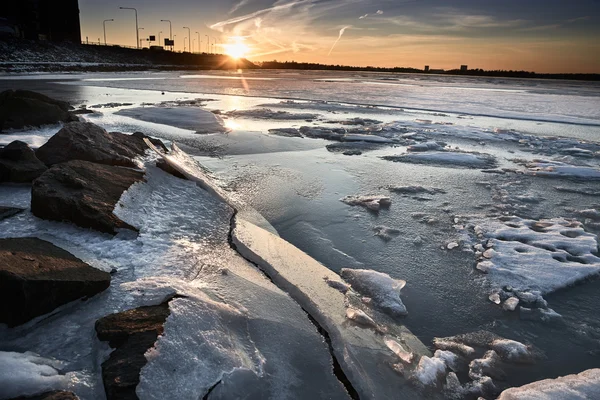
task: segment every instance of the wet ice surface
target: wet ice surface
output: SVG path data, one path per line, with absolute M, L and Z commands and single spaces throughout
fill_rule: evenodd
M 451 372 L 452 354 L 438 352 L 423 361 L 423 377 L 434 376 L 441 359 L 446 369 L 437 389 L 454 388 L 459 397 L 489 389 L 491 382 L 500 389 L 600 367 L 600 321 L 595 308 L 600 300 L 600 282 L 592 272 L 598 255 L 589 239 L 600 232 L 598 221 L 600 182 L 592 179 L 600 168 L 600 134 L 597 89 L 583 85 L 526 81 L 450 79 L 426 78 L 418 84 L 403 75 L 390 82 L 369 74 L 346 81 L 317 82 L 280 72 L 277 81 L 251 80 L 247 91 L 238 80 L 196 77 L 183 80 L 175 74 L 158 74 L 161 80 L 128 80 L 133 74 L 106 74 L 103 81 L 71 82 L 67 85 L 52 85 L 67 97 L 89 104 L 133 103 L 84 117 L 111 130 L 130 132 L 138 130 L 177 143 L 211 169 L 236 196 L 258 209 L 283 237 L 337 273 L 343 268 L 372 269 L 408 283 L 400 295 L 409 314 L 400 320 L 434 352 L 433 339 L 487 329 L 506 339 L 535 346 L 542 356 L 532 365 L 508 364 L 502 368 L 507 380 L 470 380 L 467 372 Z M 572 248 L 553 251 L 533 246 L 531 254 L 547 260 L 559 276 L 561 290 L 542 295 L 540 275 L 531 275 L 521 257 L 511 275 L 510 291 L 477 270 L 477 251 L 455 226 L 468 223 L 460 217 L 474 215 L 489 223 L 514 214 L 519 222 L 575 218 L 584 224 L 574 230 L 588 232 L 576 237 L 561 236 L 575 247 L 585 241 L 586 254 L 571 254 Z M 193 130 L 166 126 L 164 121 L 146 122 L 116 114 L 119 110 L 173 101 L 168 107 L 185 108 L 195 98 L 216 100 L 201 105 L 205 111 L 219 111 L 230 133 L 197 135 Z M 235 398 L 237 382 L 251 386 L 260 378 L 260 358 L 243 346 L 243 351 L 223 342 L 231 361 L 243 356 L 246 369 L 228 374 L 211 394 L 217 398 Z M 482 154 L 496 163 L 472 165 L 468 168 L 436 162 L 415 163 L 392 162 L 381 157 L 403 154 L 413 155 L 442 153 L 440 157 Z M 388 345 L 383 339 L 379 344 L 387 347 L 392 360 L 380 367 L 397 375 L 400 369 L 412 376 L 422 361 L 417 354 L 406 368 L 407 348 Z M 376 213 L 366 207 L 352 207 L 339 201 L 347 195 L 389 197 L 392 204 Z M 264 109 L 289 112 L 284 115 L 319 114 L 313 122 L 290 118 L 265 119 Z M 19 342 L 18 351 L 32 350 L 46 357 L 56 357 L 58 350 L 42 352 L 39 345 L 27 346 L 35 334 Z M 154 381 L 161 382 L 160 368 L 172 361 L 157 358 L 147 371 Z M 374 306 L 359 301 L 351 306 L 353 318 L 363 321 L 362 308 Z M 10 203 L 19 203 L 28 193 L 20 189 L 10 192 Z M 482 353 L 475 356 L 480 371 L 493 361 Z M 224 310 L 213 309 L 210 319 L 236 318 Z M 199 304 L 206 301 L 194 288 L 187 288 Z M 344 281 L 324 282 L 338 293 Z M 179 309 L 182 317 L 195 310 L 183 303 Z M 365 313 L 378 328 L 383 322 L 377 315 Z M 179 123 L 194 123 L 193 110 Z M 529 290 L 517 290 L 514 281 L 525 282 Z M 194 281 L 204 290 L 203 272 Z M 509 250 L 516 256 L 523 257 L 514 244 Z M 195 379 L 194 384 L 200 390 L 207 382 Z M 366 138 L 377 143 L 343 141 Z M 165 349 L 178 349 L 165 338 Z M 370 96 L 368 88 L 377 87 L 377 96 Z M 144 393 L 150 393 L 152 382 L 147 380 Z M 497 293 L 499 305 L 487 298 Z M 249 111 L 235 115 L 226 115 L 232 110 Z M 367 95 L 356 98 L 358 87 Z M 267 307 L 271 301 L 266 300 L 256 307 Z M 96 352 L 104 355 L 107 349 L 99 347 Z M 115 264 L 108 255 L 107 268 Z M 50 96 L 55 93 L 41 84 Z M 431 394 L 424 387 L 423 398 Z

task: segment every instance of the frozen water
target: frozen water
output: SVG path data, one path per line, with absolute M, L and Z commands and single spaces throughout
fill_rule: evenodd
M 371 298 L 374 304 L 385 312 L 393 316 L 404 316 L 408 314 L 405 306 L 400 298 L 400 291 L 406 285 L 406 281 L 393 279 L 387 274 L 371 270 L 355 269 L 349 269 L 343 268 L 340 273 L 343 279 L 350 283 L 353 289 L 363 295 Z
M 432 141 L 428 142 L 420 143 L 408 146 L 407 149 L 410 152 L 419 152 L 434 151 L 438 151 L 444 149 L 442 148 L 444 147 L 436 142 L 430 142 Z
M 21 353 L 2 351 L 0 354 L 0 399 L 7 399 L 23 395 L 32 395 L 46 391 L 58 389 L 66 389 L 70 380 L 68 376 L 60 373 L 60 369 L 65 365 L 57 360 L 48 359 L 31 352 Z
M 236 110 L 228 111 L 225 115 L 232 117 L 242 117 L 262 119 L 277 120 L 311 120 L 316 119 L 320 115 L 309 113 L 292 113 L 285 111 L 275 111 L 268 109 L 249 109 L 245 110 Z
M 165 125 L 173 126 L 179 128 L 193 131 L 204 134 L 223 132 L 227 132 L 220 117 L 209 111 L 204 110 L 198 107 L 138 107 L 122 109 L 114 114 L 129 117 L 148 122 Z
M 600 369 L 591 369 L 578 374 L 570 375 L 553 379 L 548 379 L 535 382 L 516 388 L 511 388 L 504 391 L 497 400 L 556 400 L 595 399 L 600 398 Z
M 516 217 L 476 221 L 471 224 L 488 247 L 481 255 L 477 268 L 485 274 L 494 289 L 509 286 L 515 291 L 526 292 L 538 291 L 542 294 L 547 294 L 578 282 L 593 275 L 600 273 L 600 259 L 597 255 L 598 244 L 596 235 L 584 231 L 580 222 L 559 218 L 544 220 L 529 220 Z
M 490 346 L 497 353 L 506 361 L 516 363 L 531 363 L 534 359 L 534 355 L 527 346 L 517 341 L 506 339 L 495 339 Z
M 438 385 L 445 375 L 446 371 L 446 364 L 442 359 L 423 356 L 420 360 L 417 368 L 414 373 L 414 378 L 421 384 L 425 386 L 434 386 Z
M 496 164 L 495 158 L 491 155 L 479 153 L 469 153 L 445 151 L 440 152 L 432 151 L 433 152 L 409 153 L 392 156 L 384 156 L 383 158 L 390 161 L 423 164 L 429 164 L 455 167 L 478 168 L 490 168 L 495 166 Z
M 600 169 L 590 167 L 573 165 L 555 161 L 541 161 L 537 162 L 528 163 L 526 173 L 535 176 L 554 178 L 568 178 L 592 180 L 600 180 Z

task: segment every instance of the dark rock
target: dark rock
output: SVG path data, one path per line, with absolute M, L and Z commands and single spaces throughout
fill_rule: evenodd
M 52 99 L 44 95 L 38 93 L 25 90 L 8 90 L 0 93 L 0 131 L 7 129 L 21 129 L 28 126 L 38 126 L 72 121 L 75 117 L 69 112 L 70 108 L 68 103 Z
M 181 179 L 183 179 L 187 180 L 187 178 L 180 172 L 174 168 L 164 160 L 160 159 L 156 162 L 156 166 L 164 171 Z
M 62 305 L 80 298 L 93 296 L 109 287 L 111 278 L 109 274 L 94 268 L 85 263 L 68 252 L 48 242 L 35 238 L 13 238 L 9 239 L 0 239 L 0 304 L 4 304 L 0 309 L 0 323 L 5 323 L 12 327 L 26 322 L 33 318 L 47 313 Z
M 24 209 L 10 207 L 0 206 L 0 221 L 7 218 L 11 217 L 25 210 L 22 210 Z
M 142 148 L 145 150 L 147 146 L 143 141 L 144 138 L 146 138 L 159 149 L 163 150 L 166 153 L 168 153 L 168 149 L 164 143 L 161 140 L 153 138 L 150 137 L 141 132 L 135 132 L 130 136 L 141 139 L 141 140 L 143 144 Z
M 20 141 L 14 141 L 0 150 L 0 182 L 7 181 L 17 183 L 22 183 L 31 182 L 42 174 L 47 168 L 35 155 L 34 151 L 25 143 Z
M 115 234 L 117 230 L 123 228 L 136 230 L 114 215 L 113 211 L 122 194 L 126 190 L 134 183 L 143 180 L 143 175 L 141 171 L 92 163 L 85 161 L 70 161 L 52 167 L 41 176 L 33 182 L 31 208 L 33 214 L 40 218 L 61 221 L 70 221 L 82 227 L 95 229 L 103 232 Z
M 140 371 L 147 362 L 144 356 L 147 350 L 153 347 L 158 337 L 164 330 L 164 323 L 169 314 L 168 301 L 160 305 L 142 307 L 115 314 L 109 315 L 98 320 L 95 327 L 99 340 L 108 342 L 111 347 L 116 348 L 111 354 L 108 360 L 102 364 L 102 376 L 107 399 L 138 399 L 135 390 L 139 382 Z
M 11 400 L 79 400 L 78 396 L 71 392 L 61 391 L 51 391 L 53 392 L 48 392 L 41 394 L 29 397 L 21 397 L 10 399 Z
M 83 160 L 108 165 L 122 166 L 136 168 L 135 164 L 132 159 L 145 153 L 147 146 L 141 138 L 116 132 L 109 133 L 97 125 L 87 122 L 73 122 L 66 125 L 45 144 L 36 151 L 37 157 L 48 166 L 73 160 Z

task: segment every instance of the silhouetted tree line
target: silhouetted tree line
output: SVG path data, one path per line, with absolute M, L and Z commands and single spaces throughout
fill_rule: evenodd
M 472 69 L 465 71 L 458 69 L 449 70 L 441 72 L 427 72 L 421 69 L 402 67 L 387 68 L 383 67 L 375 67 L 371 66 L 363 67 L 339 65 L 330 65 L 314 63 L 303 63 L 291 61 L 279 62 L 275 60 L 256 64 L 263 69 L 285 69 L 308 70 L 325 70 L 348 71 L 382 72 L 421 73 L 428 74 L 432 73 L 439 74 L 473 76 L 497 77 L 520 78 L 551 79 L 600 81 L 600 74 L 568 73 L 537 73 L 529 71 Z

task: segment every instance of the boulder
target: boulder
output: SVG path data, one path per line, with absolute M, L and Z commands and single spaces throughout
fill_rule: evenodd
M 73 160 L 83 160 L 101 164 L 137 168 L 133 158 L 143 155 L 148 147 L 140 137 L 116 132 L 109 133 L 101 127 L 89 122 L 73 122 L 66 125 L 47 142 L 36 151 L 37 157 L 48 166 Z
M 81 227 L 92 228 L 102 232 L 115 234 L 121 228 L 136 230 L 113 214 L 114 207 L 119 200 L 123 192 L 136 182 L 143 181 L 143 172 L 126 168 L 116 167 L 77 160 L 55 165 L 33 182 L 32 189 L 31 212 L 39 218 L 60 221 L 70 221 Z
M 32 181 L 41 175 L 47 168 L 36 156 L 33 150 L 25 143 L 21 141 L 14 141 L 0 150 L 0 182 L 28 183 Z
M 38 126 L 63 122 L 75 121 L 78 118 L 70 113 L 70 107 L 68 103 L 52 99 L 44 95 L 38 93 L 25 90 L 8 90 L 0 93 L 0 131 L 7 129 L 21 129 L 28 126 Z
M 53 392 L 48 392 L 41 394 L 28 397 L 18 397 L 9 400 L 79 400 L 79 397 L 74 394 L 75 393 L 64 391 L 51 391 Z
M 143 145 L 142 148 L 145 150 L 147 147 L 145 143 L 143 141 L 144 138 L 146 138 L 159 149 L 163 150 L 166 153 L 168 153 L 168 149 L 164 143 L 159 139 L 152 138 L 148 136 L 141 132 L 135 132 L 130 136 L 140 139 Z
M 10 327 L 25 323 L 33 318 L 47 313 L 62 305 L 80 298 L 93 296 L 109 287 L 111 278 L 109 274 L 94 268 L 85 263 L 68 252 L 48 242 L 35 238 L 12 238 L 8 239 L 0 239 L 0 304 L 4 304 L 0 309 L 0 323 L 5 323 Z
M 168 302 L 159 305 L 142 307 L 115 314 L 109 315 L 98 320 L 95 327 L 99 340 L 108 342 L 111 347 L 116 349 L 110 354 L 109 359 L 102 364 L 102 376 L 107 399 L 138 399 L 135 390 L 140 380 L 140 371 L 148 361 L 144 356 L 147 350 L 153 347 L 159 335 L 163 334 L 165 321 L 169 314 Z

